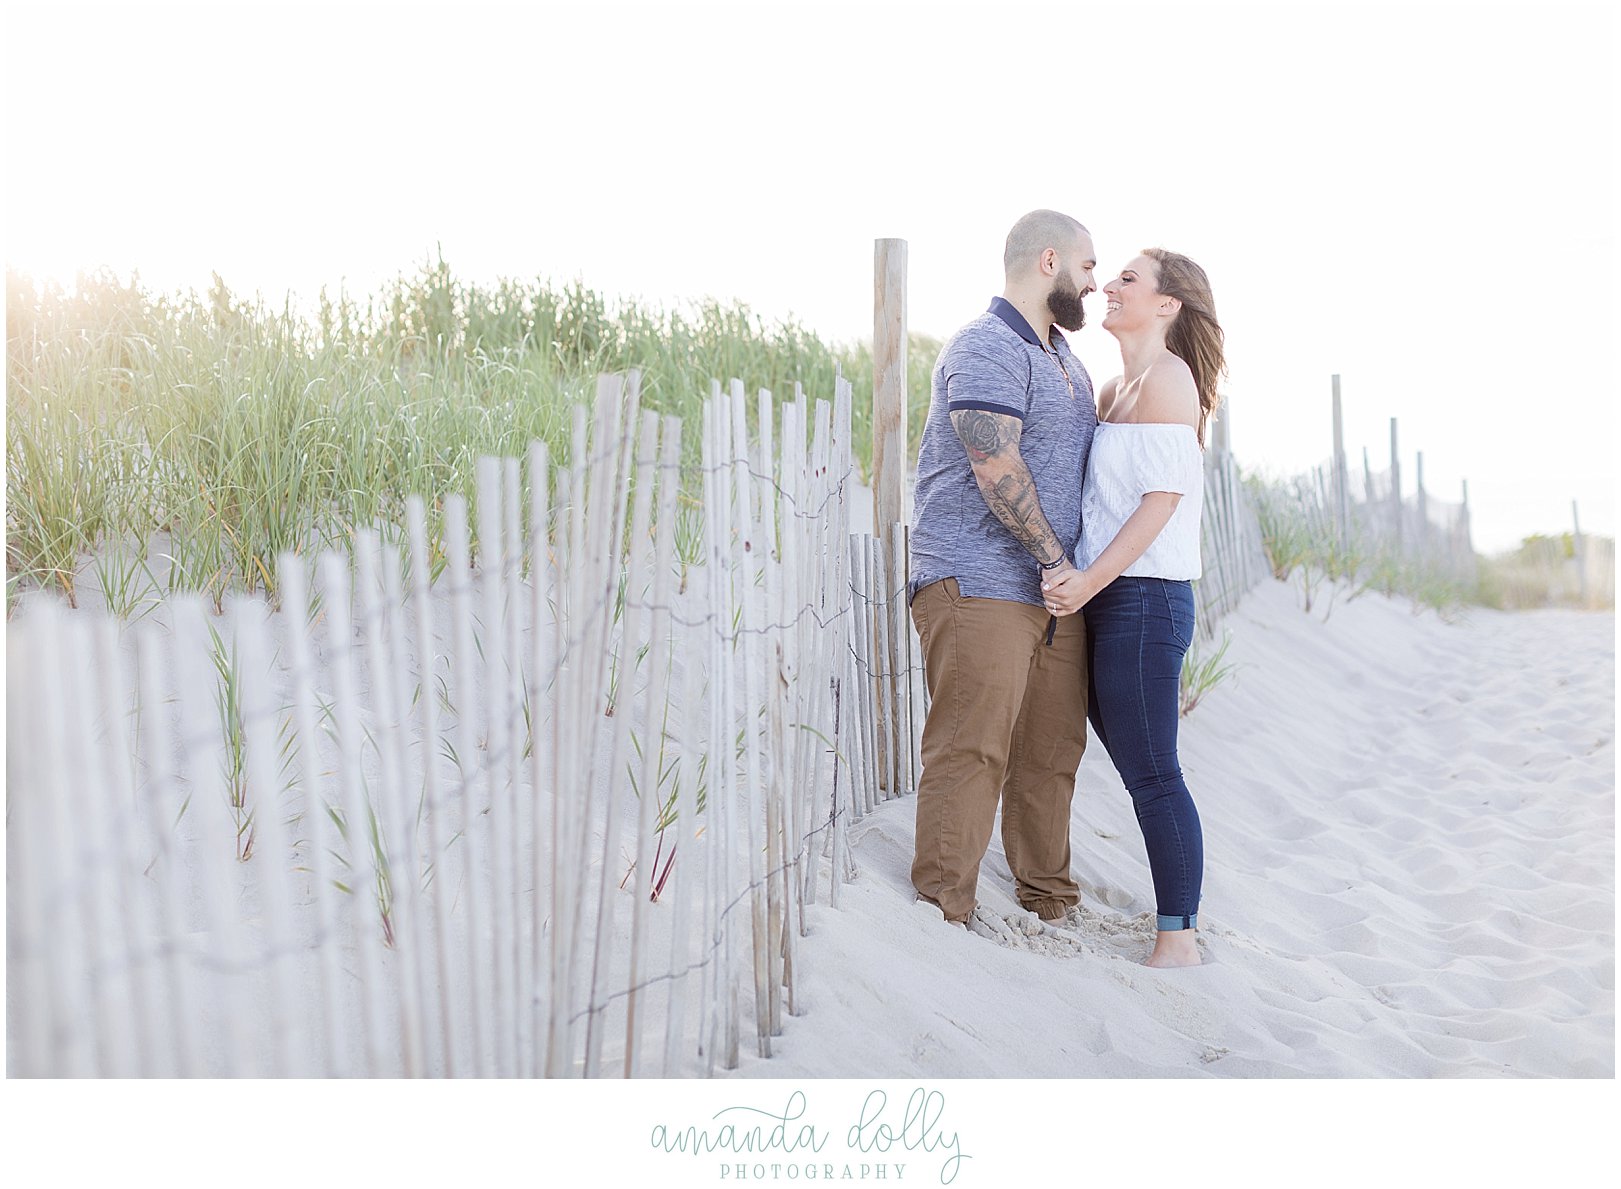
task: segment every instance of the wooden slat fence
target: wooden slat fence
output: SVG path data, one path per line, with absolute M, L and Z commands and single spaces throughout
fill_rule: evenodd
M 1205 452 L 1204 497 L 1201 525 L 1201 556 L 1203 575 L 1193 586 L 1197 604 L 1196 629 L 1201 639 L 1211 640 L 1222 617 L 1237 607 L 1245 594 L 1271 573 L 1257 516 L 1242 482 L 1239 469 L 1230 451 L 1215 443 Z
M 884 558 L 849 528 L 851 390 L 841 380 L 831 401 L 757 399 L 755 418 L 740 384 L 713 392 L 696 427 L 641 411 L 636 377 L 603 379 L 594 408 L 577 410 L 566 465 L 534 446 L 526 460 L 482 460 L 472 523 L 460 496 L 444 499 L 444 538 L 427 540 L 423 502 L 410 500 L 402 529 L 357 532 L 351 557 L 281 558 L 282 609 L 244 598 L 216 618 L 197 600 L 179 600 L 132 626 L 47 604 L 25 608 L 8 627 L 10 1073 L 21 1076 L 615 1076 L 704 1074 L 764 1055 L 797 1010 L 807 905 L 834 902 L 849 875 L 849 819 L 916 785 L 918 714 L 902 709 L 900 745 L 878 771 L 873 704 L 890 647 L 920 690 L 901 589 L 905 549 Z M 701 432 L 701 465 L 681 490 L 682 432 Z

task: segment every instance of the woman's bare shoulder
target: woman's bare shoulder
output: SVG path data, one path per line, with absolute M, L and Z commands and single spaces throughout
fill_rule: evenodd
M 1191 370 L 1181 358 L 1169 354 L 1150 367 L 1144 375 L 1136 405 L 1136 420 L 1148 422 L 1183 423 L 1197 429 L 1201 408 L 1199 393 Z

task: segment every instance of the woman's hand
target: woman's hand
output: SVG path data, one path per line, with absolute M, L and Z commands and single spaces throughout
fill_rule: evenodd
M 1045 604 L 1050 613 L 1059 616 L 1069 615 L 1078 611 L 1098 593 L 1099 587 L 1088 571 L 1069 568 L 1064 571 L 1061 576 L 1043 581 L 1042 586 Z

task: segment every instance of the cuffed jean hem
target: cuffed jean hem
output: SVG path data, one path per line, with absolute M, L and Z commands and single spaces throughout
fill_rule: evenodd
M 1197 913 L 1191 915 L 1175 916 L 1157 915 L 1157 930 L 1162 931 L 1178 931 L 1197 928 Z
M 1045 921 L 1055 921 L 1063 918 L 1068 908 L 1078 904 L 1078 899 L 1051 898 L 1020 903 L 1022 908 L 1033 913 Z

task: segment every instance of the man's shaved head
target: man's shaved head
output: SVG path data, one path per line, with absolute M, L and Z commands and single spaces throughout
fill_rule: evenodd
M 1067 256 L 1081 236 L 1089 236 L 1087 229 L 1077 220 L 1058 211 L 1042 209 L 1030 212 L 1019 219 L 1008 234 L 1004 254 L 1005 275 L 1011 280 L 1021 278 L 1036 267 L 1041 253 L 1050 247 Z

